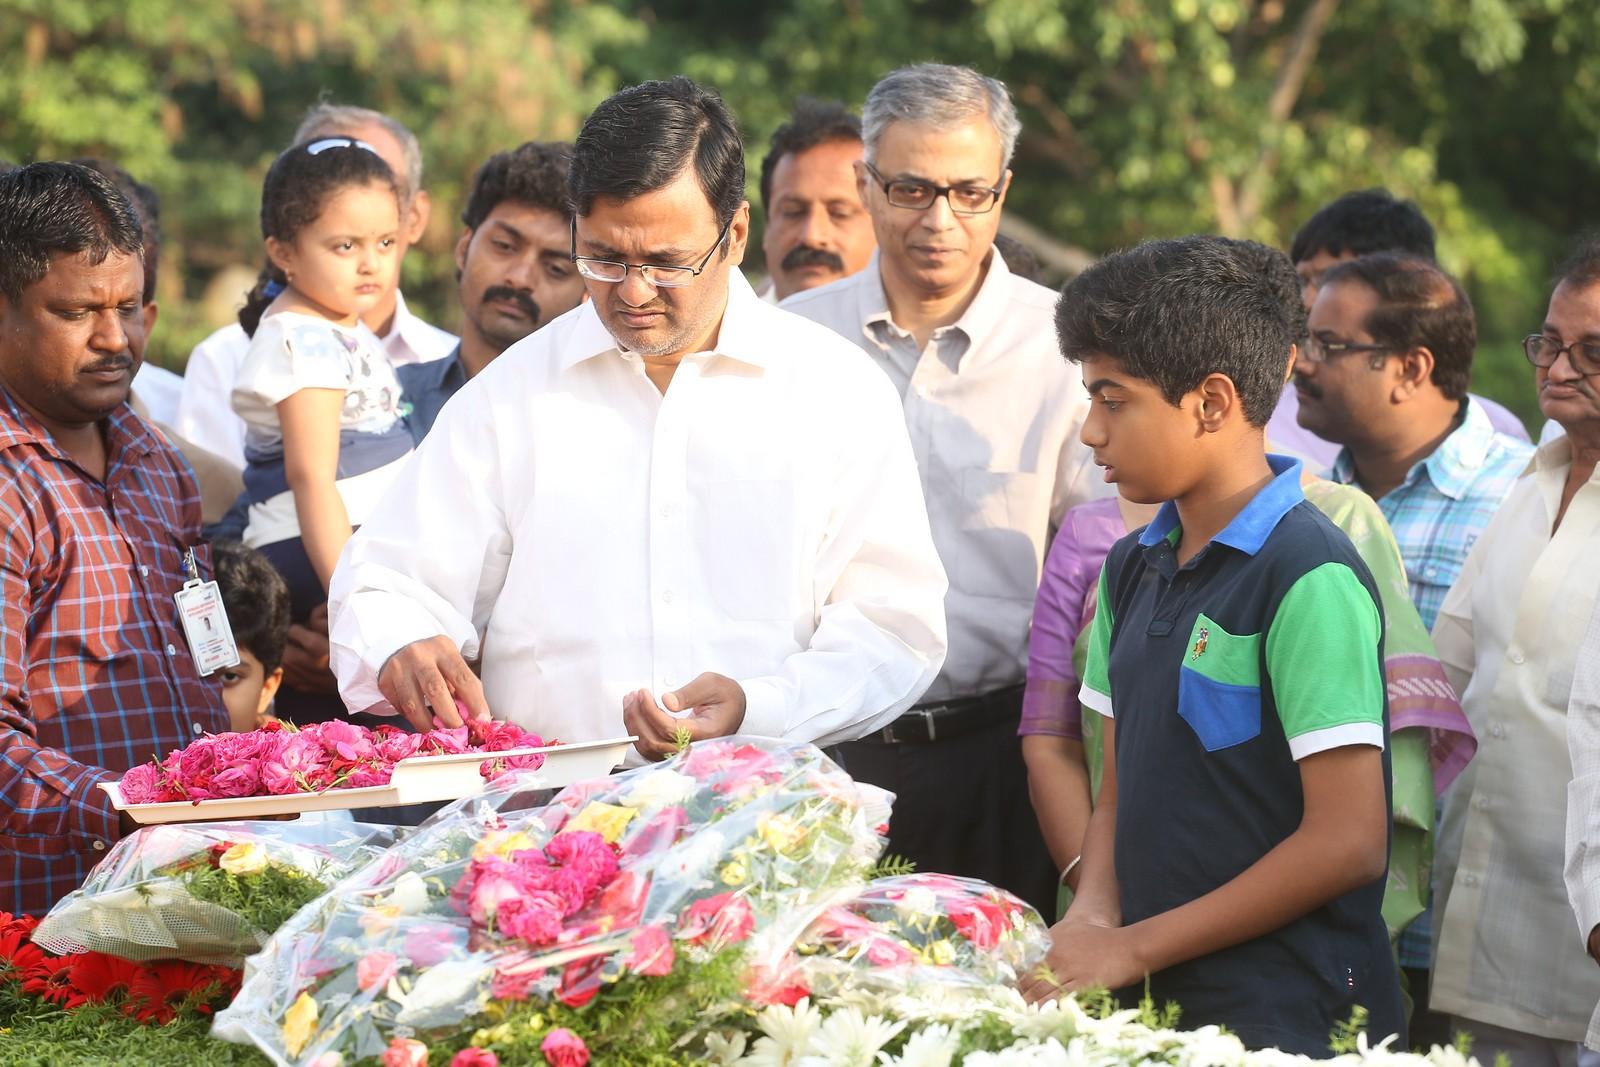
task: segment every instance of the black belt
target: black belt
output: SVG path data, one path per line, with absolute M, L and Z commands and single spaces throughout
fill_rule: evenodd
M 995 723 L 1019 718 L 1024 685 L 1017 685 L 978 696 L 915 706 L 885 727 L 861 738 L 862 742 L 885 743 L 927 742 L 949 739 Z

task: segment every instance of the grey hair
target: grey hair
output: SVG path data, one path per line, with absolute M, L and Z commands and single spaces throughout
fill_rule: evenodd
M 898 121 L 947 128 L 980 117 L 987 118 L 1002 142 L 1002 172 L 1009 167 L 1022 126 L 1005 83 L 965 67 L 934 63 L 921 63 L 900 68 L 882 78 L 869 93 L 863 111 L 863 131 L 867 160 L 873 161 L 878 142 L 889 124 Z
M 353 136 L 355 131 L 367 126 L 380 126 L 394 136 L 401 147 L 405 166 L 405 173 L 397 176 L 403 183 L 403 200 L 408 201 L 422 187 L 423 171 L 422 153 L 416 136 L 401 122 L 381 112 L 367 108 L 319 101 L 307 110 L 294 135 L 292 144 L 301 144 L 318 136 L 338 135 Z

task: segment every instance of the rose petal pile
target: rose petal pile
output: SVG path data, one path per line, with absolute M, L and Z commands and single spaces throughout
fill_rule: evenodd
M 451 896 L 457 911 L 469 915 L 475 928 L 492 929 L 496 934 L 537 947 L 551 944 L 564 932 L 566 920 L 588 906 L 618 874 L 617 850 L 599 833 L 579 830 L 556 834 L 545 847 L 485 849 L 472 862 Z
M 135 767 L 124 774 L 119 783 L 126 804 L 148 804 L 322 792 L 329 789 L 387 786 L 397 763 L 409 757 L 477 752 L 494 753 L 547 744 L 543 739 L 508 722 L 467 720 L 463 726 L 414 734 L 386 724 L 372 729 L 339 719 L 298 728 L 275 720 L 252 732 L 206 735 L 162 760 Z M 487 759 L 480 769 L 485 778 L 493 778 L 512 769 L 536 769 L 544 763 L 542 754 Z

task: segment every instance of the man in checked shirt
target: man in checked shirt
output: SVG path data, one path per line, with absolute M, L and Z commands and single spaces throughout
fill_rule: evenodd
M 200 499 L 187 462 L 126 404 L 144 347 L 142 238 L 137 216 L 111 183 L 86 167 L 39 162 L 0 175 L 0 910 L 40 915 L 80 881 L 113 841 L 129 830 L 97 785 L 200 734 L 229 729 L 218 685 L 199 678 L 178 622 L 174 597 L 184 582 L 184 554 L 199 543 Z

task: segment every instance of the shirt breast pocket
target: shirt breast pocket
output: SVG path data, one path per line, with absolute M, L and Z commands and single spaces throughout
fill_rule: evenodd
M 1233 635 L 1203 614 L 1199 615 L 1193 627 L 1180 669 L 1178 711 L 1208 752 L 1220 751 L 1253 740 L 1261 732 L 1260 635 Z

